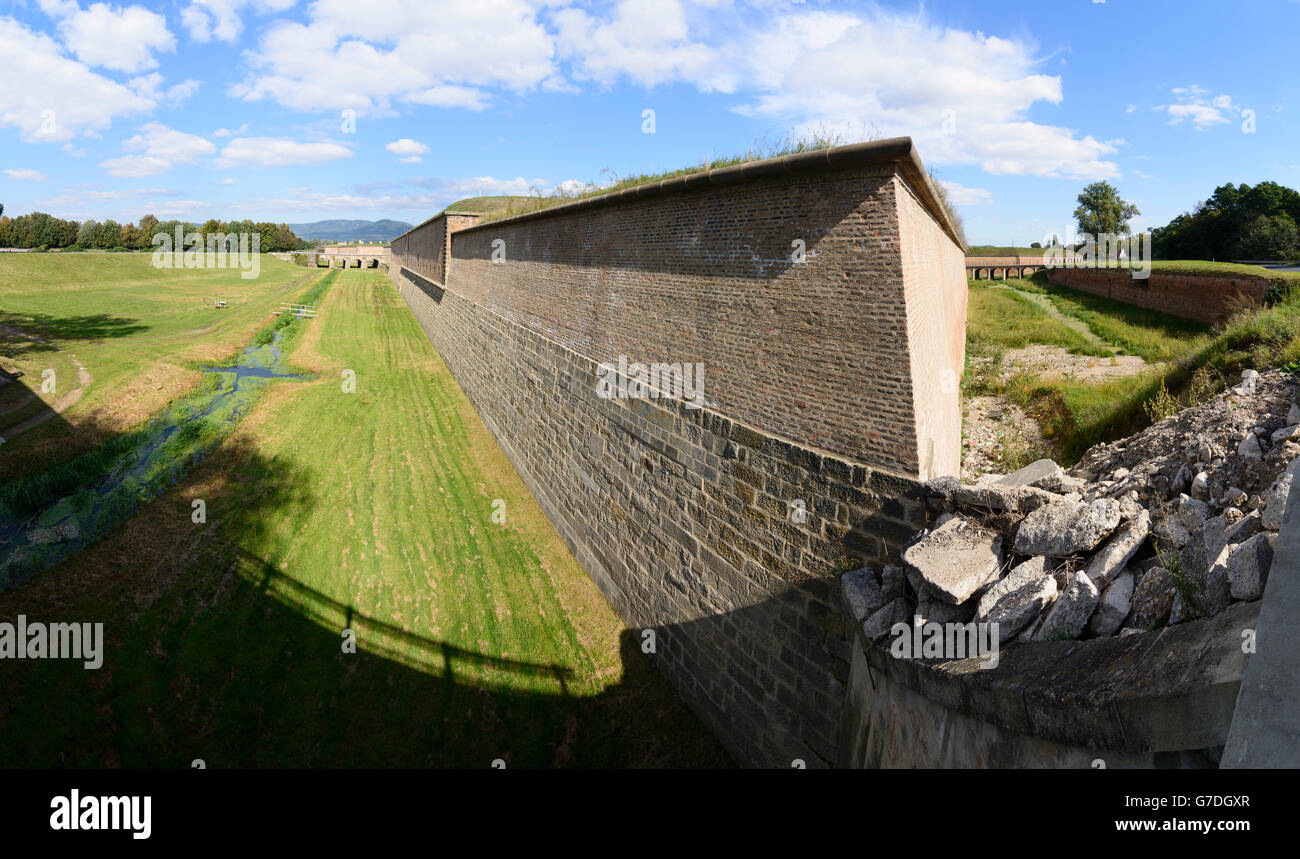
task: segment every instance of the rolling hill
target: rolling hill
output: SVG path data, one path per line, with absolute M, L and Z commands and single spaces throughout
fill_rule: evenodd
M 390 241 L 397 236 L 410 229 L 413 225 L 405 222 L 385 219 L 376 221 L 336 219 L 309 223 L 289 224 L 290 229 L 301 238 L 340 241 L 354 240 L 371 241 Z

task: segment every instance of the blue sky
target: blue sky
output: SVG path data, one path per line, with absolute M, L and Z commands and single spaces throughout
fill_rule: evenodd
M 1088 181 L 1108 179 L 1143 210 L 1133 227 L 1162 225 L 1226 182 L 1277 181 L 1300 188 L 1300 78 L 1293 70 L 1300 6 L 1295 0 L 1241 3 L 1056 0 L 1052 2 L 823 2 L 648 0 L 606 3 L 534 2 L 530 0 L 258 0 L 194 0 L 124 5 L 57 0 L 0 0 L 0 201 L 10 215 L 38 209 L 68 218 L 211 217 L 299 222 L 330 218 L 422 220 L 465 195 L 528 192 L 683 166 L 809 130 L 831 131 L 850 141 L 868 136 L 912 135 L 928 168 L 953 191 L 972 243 L 1025 244 L 1070 229 L 1075 196 Z M 654 133 L 645 133 L 645 110 L 654 110 Z

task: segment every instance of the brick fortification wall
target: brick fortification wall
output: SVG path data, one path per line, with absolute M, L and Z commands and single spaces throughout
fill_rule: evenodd
M 931 211 L 933 193 L 907 140 L 818 152 L 823 161 L 763 162 L 745 174 L 735 168 L 494 223 L 447 231 L 452 251 L 444 283 L 409 265 L 394 241 L 393 279 L 448 366 L 571 550 L 630 628 L 656 630 L 657 663 L 743 764 L 789 767 L 796 757 L 815 767 L 835 761 L 850 651 L 834 571 L 894 554 L 926 517 L 916 480 L 956 464 L 961 432 L 942 425 L 958 396 L 938 379 L 946 368 L 961 371 L 961 332 L 966 308 L 962 250 Z M 673 399 L 613 399 L 597 396 L 597 364 L 631 361 L 703 363 L 704 409 Z M 916 367 L 937 369 L 935 383 L 914 384 Z M 794 239 L 805 241 L 806 262 L 790 260 Z M 934 427 L 917 420 L 917 409 L 935 408 Z
M 1269 285 L 1264 278 L 1215 276 L 1167 273 L 1153 270 L 1147 279 L 1136 279 L 1126 270 L 1053 268 L 1048 270 L 1048 278 L 1052 283 L 1133 305 L 1158 311 L 1209 324 L 1219 322 L 1228 316 L 1237 302 L 1248 301 L 1258 304 L 1262 303 Z
M 398 259 L 410 270 L 435 283 L 444 284 L 446 279 L 446 263 L 450 253 L 450 239 L 451 233 L 471 225 L 480 219 L 479 214 L 444 212 L 393 240 L 391 244 L 391 257 L 395 266 Z

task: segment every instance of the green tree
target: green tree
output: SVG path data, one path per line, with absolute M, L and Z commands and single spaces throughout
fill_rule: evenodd
M 96 246 L 101 248 L 110 249 L 120 245 L 120 225 L 112 219 L 108 219 L 100 224 L 96 232 L 95 237 Z
M 1108 182 L 1102 181 L 1087 185 L 1077 197 L 1078 206 L 1074 213 L 1079 233 L 1095 235 L 1104 234 L 1126 235 L 1130 232 L 1129 221 L 1140 212 L 1138 208 L 1120 197 L 1117 189 Z
M 1240 246 L 1240 256 L 1245 259 L 1268 260 L 1284 260 L 1300 258 L 1300 233 L 1295 222 L 1286 213 L 1272 216 L 1259 215 L 1246 226 L 1241 235 Z
M 278 225 L 276 232 L 276 245 L 275 250 L 280 251 L 291 251 L 296 249 L 298 244 L 298 239 L 285 222 Z

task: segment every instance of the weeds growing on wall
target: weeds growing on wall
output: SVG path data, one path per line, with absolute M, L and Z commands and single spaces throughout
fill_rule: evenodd
M 777 141 L 759 140 L 743 153 L 703 159 L 693 165 L 655 173 L 640 173 L 622 176 L 608 167 L 601 171 L 605 179 L 603 183 L 590 183 L 579 188 L 561 188 L 545 193 L 534 186 L 530 190 L 530 196 L 509 198 L 501 205 L 483 214 L 483 223 L 528 213 L 591 197 L 598 196 L 642 185 L 708 170 L 724 168 L 754 161 L 838 146 L 849 142 L 839 133 L 820 130 L 812 133 L 799 136 L 788 135 Z M 863 136 L 864 141 L 880 138 L 878 134 L 873 133 Z

